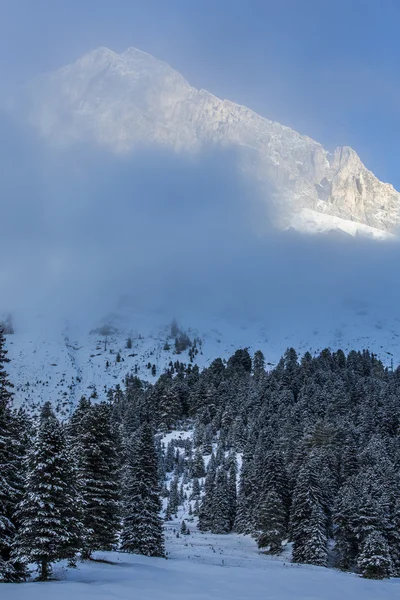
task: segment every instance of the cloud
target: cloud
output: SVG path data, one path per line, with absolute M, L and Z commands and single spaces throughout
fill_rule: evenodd
M 60 316 L 73 314 L 91 318 L 113 308 L 121 296 L 128 295 L 136 307 L 147 310 L 164 310 L 168 315 L 188 311 L 202 315 L 223 313 L 238 319 L 259 319 L 279 328 L 279 323 L 303 324 L 308 330 L 339 315 L 345 305 L 355 314 L 363 306 L 388 319 L 394 318 L 400 299 L 400 287 L 391 269 L 399 258 L 399 244 L 342 237 L 300 235 L 294 232 L 278 232 L 273 228 L 274 204 L 239 174 L 235 152 L 208 148 L 198 157 L 179 155 L 146 147 L 131 155 L 120 158 L 87 145 L 75 146 L 72 151 L 48 149 L 36 138 L 8 120 L 0 123 L 3 143 L 0 152 L 1 235 L 0 242 L 0 310 L 43 312 Z

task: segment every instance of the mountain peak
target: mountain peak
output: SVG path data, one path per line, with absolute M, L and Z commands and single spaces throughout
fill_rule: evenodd
M 128 47 L 125 51 L 120 54 L 121 59 L 136 60 L 141 60 L 143 59 L 155 61 L 158 63 L 168 64 L 163 61 L 158 59 L 152 55 L 135 47 Z
M 107 47 L 103 46 L 95 49 L 87 53 L 78 59 L 76 62 L 81 65 L 84 66 L 94 63 L 98 63 L 111 62 L 115 60 L 119 55 Z
M 78 65 L 82 70 L 96 66 L 102 68 L 106 66 L 114 67 L 115 69 L 119 69 L 121 74 L 123 73 L 128 74 L 134 72 L 146 71 L 148 72 L 152 71 L 163 72 L 168 71 L 183 79 L 181 75 L 177 72 L 167 63 L 154 57 L 153 55 L 131 46 L 121 53 L 118 53 L 106 47 L 100 47 L 91 51 L 80 58 L 74 63 L 64 68 L 71 69 Z
M 184 77 L 166 63 L 132 46 L 120 54 L 102 46 L 60 71 L 41 77 L 39 85 L 34 80 L 27 90 L 30 122 L 50 141 L 65 144 L 91 140 L 116 152 L 129 152 L 144 144 L 157 144 L 177 152 L 200 152 L 211 145 L 235 148 L 241 158 L 240 162 L 246 175 L 265 187 L 266 197 L 274 189 L 276 199 L 282 208 L 280 226 L 287 227 L 296 222 L 308 223 L 317 219 L 325 227 L 348 231 L 350 221 L 364 226 L 355 232 L 374 236 L 375 229 L 388 233 L 400 224 L 400 195 L 391 185 L 380 182 L 363 164 L 356 152 L 349 147 L 337 148 L 332 155 L 317 142 L 287 127 L 262 117 L 250 109 L 227 100 L 221 100 L 208 92 L 191 87 Z M 307 218 L 297 219 L 304 210 Z

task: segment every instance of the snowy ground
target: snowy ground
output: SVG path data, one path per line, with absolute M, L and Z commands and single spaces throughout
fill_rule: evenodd
M 400 579 L 388 580 L 379 582 L 364 580 L 355 575 L 342 573 L 324 568 L 294 565 L 280 560 L 272 560 L 258 553 L 255 543 L 249 538 L 235 535 L 219 536 L 197 533 L 176 539 L 172 524 L 167 530 L 168 560 L 116 553 L 99 553 L 97 557 L 109 560 L 116 564 L 108 564 L 91 562 L 82 564 L 75 570 L 67 569 L 61 565 L 57 566 L 54 573 L 60 580 L 46 583 L 6 584 L 1 586 L 1 597 L 7 600 L 71 600 L 302 600 L 394 600 L 400 597 Z

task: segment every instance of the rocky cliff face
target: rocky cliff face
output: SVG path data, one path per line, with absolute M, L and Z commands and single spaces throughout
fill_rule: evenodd
M 400 221 L 400 195 L 391 185 L 381 182 L 365 167 L 356 153 L 349 147 L 337 148 L 332 155 L 315 141 L 287 127 L 264 118 L 247 108 L 226 100 L 220 100 L 208 92 L 191 87 L 182 76 L 165 63 L 132 47 L 120 55 L 102 47 L 57 72 L 39 77 L 26 87 L 26 97 L 29 119 L 46 139 L 65 146 L 80 140 L 91 140 L 116 152 L 129 152 L 143 144 L 153 143 L 182 152 L 197 152 L 210 143 L 238 149 L 242 169 L 272 192 L 280 208 L 280 226 L 296 226 L 302 213 L 324 225 L 322 229 L 341 229 L 353 233 L 359 231 L 375 235 L 376 231 L 392 232 Z M 362 224 L 360 229 L 345 225 L 350 221 Z

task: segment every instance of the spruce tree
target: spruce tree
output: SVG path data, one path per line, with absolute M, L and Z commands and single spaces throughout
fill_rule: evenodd
M 229 469 L 228 477 L 227 490 L 229 506 L 229 530 L 232 530 L 235 522 L 236 517 L 237 503 L 237 470 L 236 459 L 233 454 L 234 457 L 230 458 L 231 462 Z
M 170 486 L 170 490 L 168 506 L 168 510 L 171 515 L 176 513 L 178 509 L 179 505 L 179 493 L 178 486 L 179 482 L 179 478 L 176 474 L 171 482 Z
M 382 579 L 389 576 L 392 566 L 387 542 L 381 533 L 377 531 L 372 531 L 366 538 L 362 545 L 361 552 L 357 560 L 357 565 L 363 577 L 370 579 Z
M 310 556 L 310 549 L 311 537 L 315 536 L 314 523 L 317 514 L 321 519 L 321 536 L 326 538 L 326 517 L 323 509 L 325 504 L 322 489 L 317 470 L 317 463 L 312 456 L 307 458 L 299 473 L 293 496 L 293 501 L 291 509 L 291 529 L 293 544 L 293 562 L 303 563 L 308 561 Z
M 212 494 L 210 507 L 211 517 L 211 533 L 220 534 L 228 533 L 231 528 L 231 510 L 227 474 L 224 468 L 220 468 L 217 473 L 215 480 L 215 486 Z
M 164 432 L 171 431 L 174 427 L 181 414 L 181 405 L 178 393 L 174 387 L 165 387 L 160 398 L 157 415 L 157 423 L 160 430 Z
M 390 553 L 392 562 L 393 574 L 396 578 L 400 576 L 400 498 L 398 498 L 394 505 L 391 526 L 389 533 L 389 541 Z
M 202 531 L 206 531 L 211 530 L 213 520 L 214 498 L 216 474 L 216 463 L 214 454 L 212 454 L 207 467 L 207 471 L 204 488 L 204 494 L 199 509 L 198 528 Z
M 307 526 L 303 550 L 302 562 L 319 566 L 327 566 L 327 556 L 328 558 L 327 548 L 326 517 L 320 505 L 315 504 L 312 509 L 311 516 Z
M 50 403 L 46 403 L 43 407 L 33 449 L 29 458 L 29 470 L 26 483 L 26 491 L 20 503 L 17 513 L 17 517 L 20 524 L 15 543 L 15 556 L 23 562 L 36 563 L 40 580 L 48 580 L 51 570 L 51 563 L 67 558 L 73 560 L 81 545 L 80 535 L 81 527 L 76 516 L 78 512 L 71 459 L 67 449 L 64 429 L 55 416 Z
M 149 424 L 145 422 L 129 442 L 126 452 L 126 462 L 123 493 L 123 526 L 121 536 L 121 549 L 126 552 L 130 552 L 144 555 L 161 557 L 165 556 L 164 542 L 162 522 L 160 517 L 161 503 L 158 492 L 157 457 L 152 429 Z
M 279 554 L 282 549 L 282 541 L 284 540 L 286 529 L 286 512 L 282 500 L 275 490 L 272 489 L 261 502 L 259 510 L 259 525 L 261 532 L 258 539 L 258 548 L 264 548 L 268 547 L 271 554 Z
M 11 557 L 12 548 L 17 528 L 16 508 L 21 498 L 24 484 L 23 477 L 23 457 L 26 449 L 24 445 L 25 435 L 23 428 L 22 413 L 12 413 L 11 409 L 12 393 L 12 386 L 8 378 L 5 367 L 9 361 L 5 347 L 5 338 L 0 328 L 0 582 L 16 582 L 24 579 L 26 574 L 24 564 L 20 561 Z
M 9 380 L 6 370 L 6 366 L 11 360 L 7 357 L 8 352 L 5 347 L 5 337 L 3 333 L 3 330 L 0 326 L 0 407 L 4 408 L 9 407 L 12 399 L 12 390 L 13 386 Z
M 204 477 L 206 473 L 205 469 L 204 460 L 202 455 L 199 449 L 197 449 L 194 455 L 194 456 L 191 467 L 191 471 L 192 477 L 196 478 L 200 478 Z
M 196 478 L 193 479 L 192 490 L 191 499 L 196 499 L 200 498 L 200 484 L 198 479 Z
M 261 379 L 262 376 L 265 375 L 265 358 L 262 352 L 263 351 L 257 350 L 254 355 L 253 362 L 253 369 L 254 377 L 257 379 Z
M 78 491 L 81 503 L 81 516 L 83 524 L 83 541 L 82 558 L 89 559 L 95 550 L 115 550 L 120 524 L 120 468 L 118 456 L 118 440 L 114 429 L 111 423 L 111 405 L 104 403 L 84 407 L 80 404 L 81 416 L 77 424 L 75 440 L 76 446 Z
M 348 570 L 354 567 L 358 551 L 358 542 L 355 524 L 357 520 L 358 504 L 358 492 L 352 484 L 352 482 L 348 482 L 340 491 L 336 499 L 333 517 L 335 527 L 334 529 L 335 549 L 338 555 L 337 566 L 344 570 Z
M 255 480 L 259 478 L 259 474 L 254 472 L 253 465 L 253 459 L 256 440 L 256 436 L 255 431 L 251 430 L 245 448 L 243 456 L 239 490 L 237 498 L 237 507 L 234 528 L 236 532 L 245 534 L 254 533 L 254 524 L 253 517 L 254 507 L 257 501 L 255 486 Z

